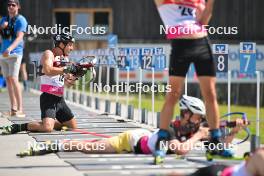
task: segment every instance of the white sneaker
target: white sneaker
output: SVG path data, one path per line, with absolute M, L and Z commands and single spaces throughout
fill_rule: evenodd
M 21 111 L 17 111 L 16 113 L 15 111 L 15 116 L 19 118 L 25 118 L 26 116 L 26 114 L 25 113 Z

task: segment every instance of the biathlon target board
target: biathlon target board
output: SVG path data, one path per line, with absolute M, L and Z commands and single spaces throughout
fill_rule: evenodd
M 98 49 L 96 50 L 97 60 L 97 64 L 103 66 L 107 66 L 108 64 L 108 59 L 106 53 L 107 53 L 107 49 Z
M 215 61 L 215 65 L 217 73 L 218 72 L 228 72 L 228 55 L 229 53 L 228 44 L 214 44 L 213 47 L 213 54 Z
M 116 57 L 116 49 L 114 48 L 108 48 L 107 56 L 108 64 L 110 67 L 116 67 L 117 66 Z
M 116 59 L 117 64 L 121 71 L 122 70 L 126 70 L 126 67 L 129 67 L 129 64 L 127 60 L 128 53 L 128 49 L 126 48 L 118 48 L 117 55 L 117 61 Z
M 256 70 L 256 43 L 248 42 L 244 42 L 240 43 L 240 72 L 246 74 L 254 74 Z

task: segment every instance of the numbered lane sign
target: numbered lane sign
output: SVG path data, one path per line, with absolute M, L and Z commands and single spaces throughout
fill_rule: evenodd
M 256 43 L 248 42 L 241 42 L 240 45 L 240 72 L 243 73 L 251 74 L 255 73 L 256 69 Z
M 228 44 L 213 44 L 213 54 L 215 61 L 216 71 L 219 72 L 228 72 L 228 52 L 229 54 Z
M 140 48 L 128 48 L 129 55 L 128 53 L 127 59 L 129 63 L 130 70 L 138 69 L 140 66 Z
M 108 64 L 108 59 L 106 55 L 100 55 L 98 56 L 99 64 L 103 66 L 109 65 Z
M 117 63 L 118 67 L 122 70 L 126 70 L 127 65 L 128 67 L 127 60 L 128 50 L 125 48 L 118 48 L 117 58 L 116 62 L 117 60 Z
M 116 62 L 116 52 L 115 48 L 108 48 L 107 56 L 108 64 L 110 67 L 116 67 L 117 63 Z
M 154 49 L 154 55 L 164 55 L 165 53 L 163 47 L 158 47 Z
M 157 47 L 159 48 L 155 48 L 154 50 L 153 63 L 152 61 L 153 65 L 152 66 L 154 67 L 155 71 L 161 71 L 165 69 L 166 67 L 166 55 L 164 53 L 164 49 L 161 47 Z
M 96 62 L 100 65 L 103 65 L 104 66 L 108 64 L 107 58 L 105 54 L 105 50 L 103 49 L 97 49 L 96 52 L 98 62 Z
M 153 66 L 156 71 L 161 71 L 165 69 L 166 67 L 166 56 L 164 55 L 154 55 L 154 59 Z
M 153 52 L 153 48 L 142 48 L 141 51 L 141 68 L 147 70 L 151 70 L 152 68 Z

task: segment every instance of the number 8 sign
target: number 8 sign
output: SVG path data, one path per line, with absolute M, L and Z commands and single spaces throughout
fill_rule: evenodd
M 243 73 L 247 73 L 251 74 L 255 73 L 256 69 L 256 43 L 247 42 L 244 42 L 240 43 L 240 72 Z
M 228 48 L 228 44 L 214 44 L 213 47 L 213 55 L 215 60 L 215 64 L 216 66 L 217 72 L 227 72 L 228 70 L 228 55 L 229 51 Z

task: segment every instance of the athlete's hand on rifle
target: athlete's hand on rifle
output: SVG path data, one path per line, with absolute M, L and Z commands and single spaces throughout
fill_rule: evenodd
M 208 139 L 209 137 L 209 129 L 210 128 L 204 127 L 201 126 L 198 131 L 197 133 L 199 134 L 202 140 Z
M 237 134 L 235 133 L 237 133 L 241 130 L 245 128 L 246 128 L 249 123 L 247 120 L 244 120 L 240 118 L 237 118 L 235 122 L 236 122 L 236 126 L 232 129 L 231 133 Z
M 65 62 L 57 61 L 53 63 L 53 66 L 56 67 L 64 67 L 64 68 L 63 72 L 66 74 L 72 74 L 77 79 L 83 76 L 90 70 L 92 74 L 92 78 L 89 82 L 93 81 L 95 79 L 96 75 L 95 69 L 94 68 L 97 61 L 97 59 L 93 56 L 86 56 L 78 62 L 75 63 L 71 62 Z

